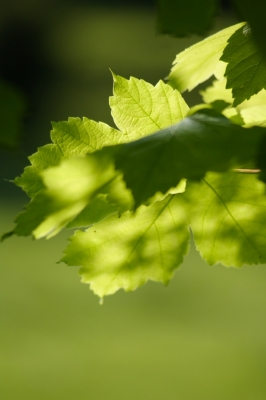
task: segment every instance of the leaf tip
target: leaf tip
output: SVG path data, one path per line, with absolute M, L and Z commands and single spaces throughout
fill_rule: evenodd
M 4 234 L 0 237 L 0 241 L 1 243 L 5 241 L 7 239 L 15 234 L 15 233 L 14 229 L 13 231 L 8 232 Z
M 110 67 L 109 70 L 110 71 L 114 82 L 117 82 L 118 75 L 114 73 L 112 69 Z

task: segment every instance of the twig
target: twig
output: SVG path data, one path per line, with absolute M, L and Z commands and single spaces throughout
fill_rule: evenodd
M 261 170 L 259 169 L 233 169 L 234 173 L 235 172 L 246 174 L 257 174 L 261 172 Z

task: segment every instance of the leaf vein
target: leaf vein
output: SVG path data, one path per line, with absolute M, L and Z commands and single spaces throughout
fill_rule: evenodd
M 229 209 L 225 201 L 224 200 L 210 183 L 205 179 L 202 180 L 205 182 L 205 183 L 213 192 L 218 198 L 221 202 L 228 213 L 240 231 L 246 239 L 258 254 L 260 258 L 260 256 L 261 256 L 259 251 L 255 245 L 238 222 Z

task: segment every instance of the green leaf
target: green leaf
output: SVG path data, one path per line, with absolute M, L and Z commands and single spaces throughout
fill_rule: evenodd
M 157 6 L 157 22 L 159 33 L 168 34 L 180 37 L 192 34 L 202 34 L 210 27 L 217 5 L 217 0 L 187 0 L 184 2 L 179 2 L 175 0 L 156 0 Z
M 40 172 L 50 167 L 58 165 L 63 158 L 63 154 L 58 146 L 52 144 L 48 144 L 38 149 L 38 152 L 29 157 L 32 165 L 25 168 L 23 174 L 15 179 L 14 183 L 25 191 L 29 197 L 33 198 L 44 186 L 40 174 Z
M 246 127 L 255 126 L 266 126 L 266 90 L 263 89 L 257 94 L 253 96 L 248 100 L 246 100 L 236 107 L 239 111 L 244 122 Z
M 217 100 L 223 100 L 227 103 L 231 104 L 233 103 L 232 90 L 226 88 L 226 84 L 227 82 L 226 78 L 224 78 L 220 80 L 215 80 L 212 82 L 212 86 L 207 87 L 206 89 L 199 92 L 202 97 L 204 102 L 208 104 L 213 102 Z
M 210 265 L 220 262 L 227 266 L 234 266 L 239 267 L 245 264 L 257 264 L 266 262 L 266 248 L 265 244 L 266 230 L 266 205 L 265 186 L 262 182 L 258 181 L 256 175 L 240 174 L 233 172 L 225 174 L 217 174 L 211 173 L 207 175 L 203 182 L 197 183 L 188 182 L 186 192 L 182 195 L 191 221 L 191 225 L 196 245 L 202 256 Z
M 194 87 L 208 79 L 211 75 L 220 73 L 221 63 L 219 60 L 230 36 L 239 28 L 245 24 L 241 23 L 225 29 L 201 41 L 182 52 L 177 55 L 173 63 L 173 66 L 167 79 L 170 81 L 171 86 L 175 87 L 181 92 L 187 90 L 191 91 Z
M 94 153 L 94 160 L 100 160 L 106 155 L 109 161 L 107 170 L 112 169 L 113 151 L 117 151 L 114 145 L 141 137 L 161 126 L 166 126 L 182 119 L 188 111 L 188 107 L 179 92 L 162 82 L 158 83 L 155 87 L 145 82 L 132 78 L 128 81 L 121 77 L 114 75 L 114 95 L 110 101 L 115 120 L 120 128 L 125 129 L 123 133 L 112 128 L 102 123 L 97 123 L 87 119 L 71 118 L 66 122 L 54 123 L 51 135 L 53 143 L 43 147 L 29 159 L 33 165 L 26 168 L 22 177 L 16 179 L 15 183 L 20 186 L 33 198 L 38 197 L 17 220 L 17 226 L 14 232 L 20 235 L 27 235 L 31 233 L 37 238 L 46 236 L 50 237 L 60 231 L 65 226 L 72 227 L 77 225 L 86 226 L 94 222 L 97 214 L 100 219 L 113 212 L 115 207 L 121 213 L 133 208 L 134 202 L 130 191 L 126 189 L 125 185 L 118 173 L 113 171 L 113 178 L 112 183 L 101 188 L 101 194 L 107 194 L 107 205 L 105 200 L 99 203 L 93 199 L 95 188 L 87 183 L 86 196 L 81 189 L 76 199 L 78 205 L 75 206 L 70 195 L 69 201 L 63 201 L 63 197 L 67 198 L 69 193 L 65 189 L 66 184 L 72 185 L 72 174 L 77 181 L 85 179 L 83 171 L 78 171 L 75 163 L 62 163 L 62 161 L 78 156 L 84 156 L 88 153 Z M 51 187 L 50 178 L 54 173 L 57 177 L 61 174 L 62 183 L 55 187 Z M 105 174 L 102 168 L 98 169 L 99 183 Z M 100 153 L 96 151 L 107 145 L 111 146 L 106 152 Z M 53 166 L 59 169 L 48 169 Z M 108 184 L 104 177 L 104 183 Z M 91 162 L 87 160 L 84 164 Z
M 117 207 L 109 203 L 106 199 L 106 195 L 100 194 L 93 199 L 83 210 L 82 212 L 78 214 L 76 218 L 68 223 L 67 228 L 88 227 L 93 224 L 100 221 L 105 218 L 112 214 L 117 212 Z
M 221 80 L 217 80 L 213 81 L 212 86 L 207 87 L 205 90 L 200 92 L 201 95 L 204 101 L 208 104 L 214 109 L 221 113 L 232 122 L 239 125 L 244 125 L 244 121 L 242 117 L 238 107 L 237 108 L 231 107 L 232 102 L 233 104 L 232 89 L 226 89 L 226 78 L 222 78 Z
M 206 171 L 224 171 L 243 164 L 255 158 L 260 141 L 265 132 L 263 128 L 252 128 L 248 130 L 232 123 L 226 118 L 212 110 L 204 110 L 189 117 L 180 123 L 134 142 L 122 145 L 120 152 L 115 155 L 115 166 L 122 171 L 128 188 L 132 191 L 136 207 L 143 203 L 157 192 L 165 193 L 171 188 L 176 186 L 182 178 L 194 179 L 198 180 L 204 177 Z
M 121 214 L 126 211 L 134 209 L 134 199 L 130 190 L 128 190 L 124 181 L 121 173 L 120 173 L 107 185 L 106 185 L 103 191 L 107 195 L 106 199 L 109 204 L 116 207 L 116 211 L 117 211 Z M 113 151 L 114 156 L 110 155 L 112 158 L 112 165 L 114 168 L 114 157 L 117 151 L 119 151 L 119 145 L 118 148 L 107 148 L 102 151 L 106 150 L 109 155 L 109 150 Z
M 133 141 L 158 130 L 174 124 L 185 118 L 189 110 L 189 108 L 180 93 L 160 80 L 155 87 L 147 82 L 132 77 L 128 80 L 113 73 L 114 83 L 114 96 L 110 98 L 110 106 L 112 110 L 112 116 L 117 126 L 128 138 L 127 142 Z
M 246 108 L 243 108 L 240 112 L 241 115 L 246 126 L 250 127 L 251 126 L 261 126 L 266 127 L 266 104 L 262 105 L 258 105 L 253 107 Z
M 173 275 L 175 269 L 179 266 L 188 250 L 189 238 L 189 233 L 187 217 L 181 204 L 178 195 L 170 195 L 163 200 L 148 207 L 143 206 L 139 208 L 135 214 L 128 212 L 124 214 L 118 220 L 118 215 L 113 215 L 90 228 L 86 232 L 78 231 L 73 236 L 62 260 L 70 266 L 82 266 L 80 273 L 83 282 L 90 284 L 92 290 L 100 297 L 111 294 L 122 288 L 127 291 L 133 290 L 150 280 L 162 282 L 166 284 Z
M 104 152 L 98 152 L 97 155 L 91 154 L 83 158 L 74 158 L 64 161 L 58 166 L 44 170 L 41 174 L 44 185 L 44 189 L 40 190 L 28 206 L 25 212 L 19 215 L 16 221 L 17 225 L 14 234 L 26 236 L 32 234 L 37 239 L 44 237 L 50 238 L 55 235 L 64 227 L 77 217 L 85 208 L 97 195 L 99 190 L 107 184 L 116 174 L 108 157 Z
M 260 91 L 266 88 L 266 63 L 263 58 L 262 54 L 253 41 L 250 29 L 248 25 L 245 26 L 238 29 L 230 38 L 221 58 L 221 60 L 228 63 L 225 74 L 227 77 L 227 88 L 232 88 L 232 91 L 234 99 L 233 106 L 236 106 Z
M 39 173 L 47 168 L 58 165 L 62 160 L 77 156 L 82 156 L 100 149 L 104 146 L 113 145 L 130 141 L 137 139 L 147 134 L 177 122 L 184 118 L 189 109 L 179 92 L 160 81 L 155 87 L 147 82 L 133 78 L 127 80 L 114 74 L 114 96 L 110 98 L 110 103 L 112 110 L 112 114 L 117 125 L 123 133 L 103 123 L 94 121 L 87 118 L 69 118 L 68 121 L 53 123 L 53 128 L 51 132 L 51 139 L 53 143 L 39 148 L 38 152 L 30 157 L 31 166 L 26 167 L 22 176 L 15 179 L 15 184 L 23 189 L 30 197 L 34 197 L 43 187 L 42 179 Z
M 19 91 L 7 84 L 0 80 L 0 119 L 1 123 L 0 128 L 0 146 L 8 149 L 12 149 L 17 147 L 19 143 L 19 136 L 22 131 L 22 120 L 24 116 L 26 107 L 25 102 L 22 95 Z
M 242 124 L 248 127 L 253 126 L 266 126 L 266 90 L 262 89 L 258 94 L 252 96 L 249 100 L 245 100 L 235 108 L 230 107 L 222 110 L 224 115 L 232 120 L 232 115 L 237 116 L 237 115 L 241 116 Z M 226 78 L 220 80 L 215 80 L 212 84 L 212 86 L 208 87 L 203 91 L 200 92 L 203 99 L 207 104 L 211 104 L 215 109 L 214 103 L 218 101 L 217 98 L 229 104 L 233 103 L 232 89 L 226 89 Z
M 252 108 L 256 106 L 260 106 L 265 104 L 266 102 L 266 90 L 262 89 L 258 94 L 254 95 L 248 100 L 246 100 L 236 107 L 240 110 L 244 109 L 245 108 Z
M 82 156 L 100 149 L 104 146 L 115 144 L 122 142 L 124 138 L 122 133 L 101 122 L 97 122 L 84 118 L 70 118 L 66 121 L 51 124 L 53 128 L 51 132 L 51 139 L 54 144 L 49 144 L 40 148 L 36 154 L 32 155 L 29 159 L 32 165 L 28 167 L 26 167 L 22 176 L 15 179 L 15 184 L 21 187 L 30 197 L 34 197 L 43 187 L 42 179 L 39 173 L 50 167 L 58 165 L 62 161 L 71 157 Z

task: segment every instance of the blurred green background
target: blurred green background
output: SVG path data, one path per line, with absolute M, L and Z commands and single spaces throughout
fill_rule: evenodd
M 70 232 L 65 232 L 50 241 L 33 242 L 30 238 L 11 238 L 0 245 L 0 400 L 56 400 L 60 399 L 125 400 L 137 399 L 170 400 L 264 400 L 266 396 L 266 293 L 265 289 L 266 273 L 265 266 L 245 267 L 239 270 L 219 266 L 209 267 L 200 258 L 193 246 L 183 265 L 167 288 L 151 282 L 133 293 L 120 292 L 105 299 L 102 307 L 86 285 L 80 283 L 78 269 L 55 263 L 60 258 Z M 25 0 L 21 2 L 13 0 L 0 8 L 0 50 L 2 75 L 20 89 L 27 102 L 27 110 L 20 148 L 12 152 L 1 151 L 0 215 L 1 233 L 11 230 L 13 218 L 27 200 L 16 187 L 2 179 L 11 179 L 21 173 L 29 155 L 39 146 L 49 142 L 50 120 L 65 120 L 69 116 L 84 116 L 112 124 L 107 97 L 112 94 L 112 82 L 109 68 L 127 78 L 131 75 L 155 83 L 166 76 L 176 54 L 200 38 L 175 39 L 156 35 L 154 8 L 148 5 L 132 7 L 103 5 L 96 7 L 94 2 Z M 214 31 L 235 22 L 233 15 L 224 12 L 217 20 Z M 199 100 L 193 93 L 185 96 L 190 105 Z

